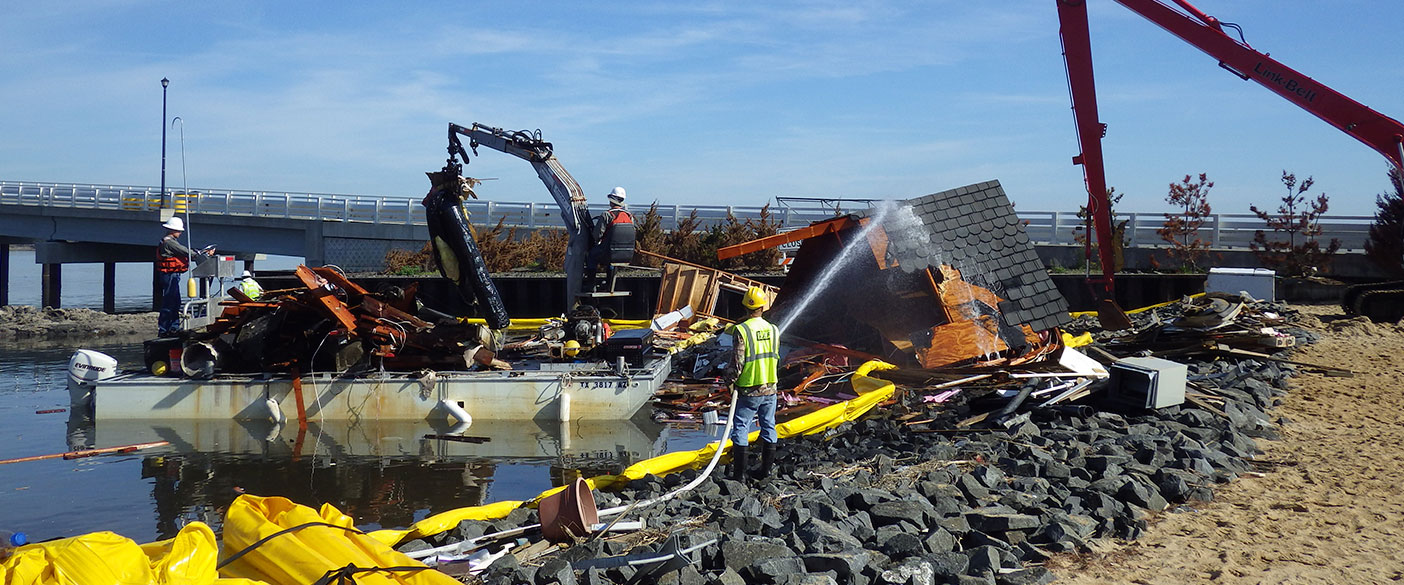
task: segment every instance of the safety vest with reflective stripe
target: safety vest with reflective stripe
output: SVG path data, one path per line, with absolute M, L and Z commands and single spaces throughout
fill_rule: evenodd
M 250 299 L 257 300 L 262 296 L 263 292 L 261 285 L 251 278 L 240 279 L 239 285 L 240 291 L 250 298 Z
M 740 366 L 736 385 L 740 387 L 751 387 L 778 382 L 778 329 L 760 317 L 754 317 L 735 326 L 736 342 L 745 344 L 745 359 Z

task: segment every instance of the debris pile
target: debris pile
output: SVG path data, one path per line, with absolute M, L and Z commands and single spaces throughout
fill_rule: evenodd
M 990 181 L 875 207 L 865 212 L 816 223 L 806 228 L 721 250 L 718 255 L 801 241 L 799 250 L 774 306 L 776 321 L 789 338 L 843 346 L 903 367 L 939 368 L 998 358 L 1029 359 L 1046 348 L 1038 333 L 1066 325 L 1068 305 L 1051 280 L 999 181 Z
M 332 268 L 299 266 L 295 273 L 302 287 L 267 292 L 256 301 L 233 289 L 220 317 L 206 327 L 186 333 L 185 338 L 148 342 L 148 367 L 166 355 L 165 343 L 182 348 L 181 368 L 188 377 L 207 378 L 218 372 L 287 372 L 292 370 L 346 372 L 356 367 L 411 371 L 427 368 L 462 370 L 474 368 L 508 368 L 496 357 L 494 336 L 489 329 L 438 313 L 433 323 L 412 314 L 428 310 L 416 304 L 414 287 L 371 293 Z
M 1167 350 L 1182 350 L 1208 344 L 1221 345 L 1247 350 L 1287 348 L 1297 344 L 1292 336 L 1275 328 L 1287 323 L 1283 312 L 1289 309 L 1283 304 L 1261 302 L 1244 296 L 1221 293 L 1207 293 L 1148 311 L 1130 314 L 1133 335 L 1118 331 L 1097 331 L 1093 338 L 1109 343 L 1108 351 L 1126 348 L 1163 352 Z M 1069 328 L 1076 330 L 1096 330 L 1095 317 L 1081 315 Z M 1298 329 L 1298 334 L 1309 335 L 1306 331 Z
M 1088 350 L 1112 368 L 1120 355 L 1171 354 L 1187 367 L 1184 403 L 1157 409 L 1136 408 L 1118 399 L 1105 379 L 1089 386 L 1080 398 L 1057 401 L 1039 390 L 1063 384 L 1047 362 L 1016 369 L 889 370 L 873 374 L 899 382 L 897 398 L 858 421 L 819 434 L 780 442 L 775 472 L 769 480 L 743 483 L 714 477 L 664 503 L 625 511 L 623 518 L 643 521 L 647 529 L 624 535 L 601 533 L 560 546 L 534 544 L 503 551 L 504 540 L 483 547 L 497 556 L 480 560 L 478 577 L 492 583 L 921 583 L 1047 583 L 1054 577 L 1040 565 L 1053 554 L 1086 551 L 1094 538 L 1138 538 L 1150 515 L 1212 498 L 1215 485 L 1264 468 L 1253 439 L 1276 437 L 1276 425 L 1267 412 L 1283 398 L 1290 376 L 1308 368 L 1338 376 L 1350 373 L 1235 348 L 1228 341 L 1267 325 L 1296 343 L 1310 343 L 1315 336 L 1292 325 L 1297 316 L 1284 305 L 1220 298 L 1239 305 L 1233 310 L 1209 299 L 1163 307 L 1132 317 L 1139 327 L 1124 333 L 1090 331 L 1102 341 Z M 649 500 L 692 481 L 700 472 L 689 470 L 663 477 L 650 476 L 594 497 L 605 507 Z M 455 531 L 401 545 L 407 551 L 469 539 L 535 521 L 534 512 L 521 508 L 499 521 L 463 521 Z M 1193 328 L 1185 319 L 1205 315 L 1206 306 L 1217 316 Z

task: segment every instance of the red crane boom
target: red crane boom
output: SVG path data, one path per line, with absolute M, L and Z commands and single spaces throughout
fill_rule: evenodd
M 1243 79 L 1253 81 L 1374 149 L 1399 168 L 1404 169 L 1404 125 L 1259 52 L 1246 43 L 1225 34 L 1221 21 L 1204 13 L 1185 0 L 1172 0 L 1185 12 L 1181 12 L 1158 0 L 1114 0 L 1219 61 L 1219 65 Z M 1081 151 L 1072 161 L 1083 166 L 1088 195 L 1088 209 L 1094 219 L 1094 228 L 1103 266 L 1103 277 L 1093 282 L 1103 284 L 1108 295 L 1113 292 L 1114 267 L 1112 261 L 1113 238 L 1101 143 L 1106 128 L 1098 118 L 1085 0 L 1057 0 L 1060 30 Z

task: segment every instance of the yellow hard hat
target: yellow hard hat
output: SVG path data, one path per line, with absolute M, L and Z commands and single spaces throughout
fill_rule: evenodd
M 567 357 L 574 357 L 578 355 L 581 349 L 581 344 L 577 341 L 572 339 L 565 342 L 563 346 L 563 354 Z
M 743 306 L 749 309 L 762 309 L 768 306 L 769 302 L 765 293 L 758 287 L 753 286 L 748 289 L 742 301 Z

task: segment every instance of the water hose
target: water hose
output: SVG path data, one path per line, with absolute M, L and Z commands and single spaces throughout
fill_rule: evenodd
M 603 518 L 624 513 L 636 508 L 645 507 L 671 499 L 682 493 L 692 490 L 706 480 L 715 469 L 723 451 L 723 447 L 729 436 L 734 424 L 734 415 L 739 394 L 733 388 L 731 403 L 729 407 L 726 426 L 711 459 L 699 475 L 690 482 L 670 492 L 648 500 L 639 501 L 598 511 L 598 517 Z M 501 538 L 516 536 L 541 527 L 539 523 L 484 535 L 440 547 L 409 552 L 404 554 L 414 559 L 426 559 L 432 557 L 438 562 L 450 562 L 463 560 L 479 548 L 479 543 L 485 543 Z
M 707 479 L 714 470 L 721 456 L 723 446 L 732 431 L 734 423 L 734 415 L 739 393 L 733 388 L 731 404 L 729 408 L 726 426 L 711 460 L 699 475 L 690 482 L 670 492 L 649 500 L 599 511 L 599 516 L 604 517 L 623 512 L 630 508 L 644 507 L 668 500 L 680 494 L 691 490 Z

